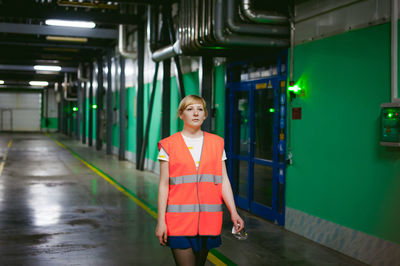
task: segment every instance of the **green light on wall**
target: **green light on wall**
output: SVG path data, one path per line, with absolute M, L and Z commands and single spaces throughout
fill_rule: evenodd
M 269 111 L 269 112 L 274 113 L 275 111 L 275 109 L 274 108 L 270 108 Z
M 97 109 L 97 105 L 95 104 L 93 104 L 92 107 L 93 109 Z
M 79 111 L 78 110 L 78 107 L 73 107 L 72 111 L 73 110 L 75 112 Z
M 300 93 L 302 90 L 302 88 L 297 85 L 293 85 L 293 86 L 288 87 L 288 90 L 296 94 Z
M 393 117 L 393 113 L 388 113 L 388 118 L 392 118 Z

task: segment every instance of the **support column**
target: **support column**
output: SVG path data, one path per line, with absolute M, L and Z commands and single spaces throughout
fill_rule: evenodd
M 213 105 L 213 58 L 208 56 L 203 56 L 202 59 L 202 65 L 201 63 L 202 71 L 202 79 L 200 83 L 201 85 L 201 96 L 205 99 L 207 107 L 208 112 L 208 116 L 202 125 L 202 130 L 209 132 L 213 131 L 212 130 Z
M 126 99 L 125 78 L 125 61 L 124 57 L 120 56 L 119 60 L 120 62 L 120 71 L 121 69 L 120 78 L 120 86 L 119 109 L 120 107 L 119 114 L 119 160 L 125 160 L 125 146 L 126 124 L 126 105 L 125 101 Z
M 98 85 L 96 93 L 96 103 L 97 107 L 96 112 L 96 150 L 101 150 L 102 148 L 102 125 L 103 103 L 103 62 L 102 57 L 98 57 L 97 68 L 98 66 L 97 83 Z
M 86 135 L 87 127 L 86 123 L 87 117 L 87 106 L 86 102 L 87 94 L 87 81 L 85 81 L 83 82 L 82 93 L 82 111 L 81 109 L 82 115 L 82 143 L 85 144 L 86 144 Z M 86 73 L 86 68 L 85 71 Z
M 78 78 L 77 84 L 78 82 L 77 89 L 77 107 L 78 109 L 75 115 L 76 117 L 76 139 L 79 140 L 80 140 L 80 129 L 81 115 L 80 115 L 82 107 L 81 105 L 82 93 L 81 81 Z
M 144 103 L 143 105 L 144 99 L 144 53 L 145 29 L 146 23 L 142 20 L 138 26 L 137 40 L 138 54 L 137 60 L 138 64 L 138 78 L 136 100 L 136 169 L 140 169 L 140 160 L 143 142 L 144 115 Z
M 107 64 L 108 70 L 107 77 L 107 81 L 106 102 L 106 113 L 107 111 L 106 118 L 106 154 L 112 154 L 112 102 L 112 75 L 111 71 L 112 65 L 112 56 L 111 51 L 107 57 Z
M 161 139 L 164 138 L 168 137 L 170 134 L 170 123 L 171 117 L 170 119 L 171 107 L 171 81 L 170 77 L 171 73 L 171 60 L 167 59 L 163 61 L 163 76 L 162 97 L 162 113 L 161 134 Z
M 89 112 L 89 116 L 88 135 L 88 145 L 91 146 L 93 145 L 93 66 L 92 62 L 90 62 L 89 69 Z

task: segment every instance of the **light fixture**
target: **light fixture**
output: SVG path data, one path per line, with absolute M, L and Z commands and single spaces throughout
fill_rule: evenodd
M 52 75 L 58 75 L 59 73 L 60 72 L 52 71 L 36 71 L 36 74 Z
M 4 84 L 4 80 L 0 80 L 0 85 L 3 85 Z
M 54 71 L 56 72 L 61 71 L 62 68 L 60 66 L 56 66 L 42 65 L 35 65 L 34 68 L 35 70 L 40 71 Z
M 88 21 L 77 21 L 63 20 L 51 19 L 47 19 L 45 22 L 46 25 L 55 26 L 73 27 L 86 28 L 95 28 L 96 24 L 94 22 Z
M 29 81 L 29 85 L 34 86 L 48 86 L 49 83 L 46 81 Z
M 46 36 L 46 40 L 55 41 L 60 41 L 77 42 L 81 42 L 85 43 L 89 40 L 87 38 L 75 37 L 56 36 L 55 36 Z

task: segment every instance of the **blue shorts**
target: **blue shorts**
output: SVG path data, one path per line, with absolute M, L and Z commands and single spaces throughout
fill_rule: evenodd
M 213 248 L 219 247 L 221 244 L 221 236 L 219 235 L 217 236 L 169 236 L 168 239 L 167 245 L 171 248 L 184 249 L 188 248 L 192 248 L 194 252 L 197 252 L 204 249 L 209 250 Z

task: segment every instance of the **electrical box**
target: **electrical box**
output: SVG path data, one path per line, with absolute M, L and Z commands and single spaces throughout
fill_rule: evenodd
M 400 147 L 400 103 L 385 103 L 381 105 L 381 134 L 380 145 L 385 146 Z

